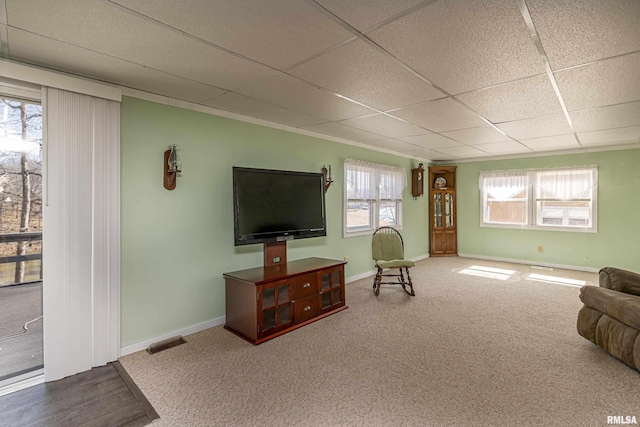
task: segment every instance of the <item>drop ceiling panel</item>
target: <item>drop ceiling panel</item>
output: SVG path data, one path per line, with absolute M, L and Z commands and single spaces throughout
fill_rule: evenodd
M 113 83 L 132 88 L 197 103 L 225 93 L 217 88 L 168 74 L 108 56 L 38 36 L 34 34 L 15 29 L 9 27 L 9 36 L 11 40 L 10 55 L 11 59 L 22 61 L 75 74 Z
M 375 41 L 395 56 L 450 93 L 455 94 L 514 80 L 544 72 L 543 64 L 531 39 L 524 20 L 515 2 L 500 0 L 440 0 L 367 34 Z
M 380 140 L 367 141 L 366 144 L 389 150 L 402 152 L 415 150 L 421 148 L 411 144 L 401 141 L 394 139 L 384 139 Z
M 471 111 L 450 98 L 432 101 L 392 111 L 391 114 L 413 123 L 431 131 L 437 132 L 462 129 L 482 126 L 486 124 L 483 120 Z
M 491 127 L 486 126 L 484 127 L 478 127 L 447 132 L 442 132 L 442 135 L 468 145 L 482 144 L 506 141 L 511 141 L 509 137 L 502 134 L 498 131 Z
M 310 115 L 323 118 L 329 121 L 336 121 L 371 114 L 375 111 L 338 97 L 327 91 L 316 87 L 297 78 L 284 74 L 280 74 L 239 90 L 239 93 Z
M 640 144 L 640 126 L 634 126 L 632 127 L 620 128 L 616 129 L 604 130 L 582 133 L 578 133 L 581 143 L 585 145 L 607 145 Z
M 233 93 L 228 93 L 205 102 L 203 104 L 223 110 L 251 117 L 295 127 L 301 127 L 324 122 L 325 120 L 281 107 L 256 99 Z
M 315 1 L 343 20 L 358 30 L 362 31 L 368 28 L 420 3 L 425 0 L 396 0 L 392 1 L 386 0 L 352 0 L 348 1 L 340 0 L 317 0 Z
M 350 127 L 334 122 L 327 123 L 308 126 L 305 126 L 304 129 L 341 138 L 358 142 L 377 140 L 381 139 L 383 136 L 374 134 Z
M 414 136 L 398 138 L 399 140 L 410 143 L 414 145 L 422 147 L 432 149 L 459 146 L 464 145 L 459 142 L 434 133 L 429 134 Z
M 327 52 L 322 55 L 288 71 L 290 74 L 365 104 L 381 110 L 387 110 L 444 97 L 444 94 L 429 84 L 418 78 L 387 55 L 363 41 L 359 39 Z
M 640 2 L 636 0 L 582 0 L 578 1 L 568 0 L 527 0 L 526 2 L 545 51 L 554 70 L 640 50 Z
M 524 119 L 553 114 L 563 113 L 557 96 L 546 74 L 532 77 L 505 84 L 458 95 L 458 99 L 494 123 Z
M 124 12 L 119 9 L 100 2 L 90 2 L 79 0 L 62 0 L 54 2 L 45 2 L 29 0 L 16 2 L 9 0 L 7 6 L 11 19 L 11 25 L 47 37 L 179 76 L 225 89 L 232 89 L 274 73 L 272 69 L 225 52 L 148 21 Z
M 561 135 L 527 139 L 522 139 L 520 142 L 529 147 L 535 151 L 544 151 L 566 149 L 576 149 L 581 147 L 573 134 L 567 134 L 565 135 Z
M 283 69 L 351 37 L 350 33 L 314 7 L 303 1 L 295 0 L 281 0 L 275 1 L 253 0 L 233 1 L 221 0 L 114 0 L 114 2 L 215 44 L 272 67 Z
M 342 124 L 392 138 L 424 134 L 429 132 L 420 127 L 384 114 L 373 115 L 346 120 L 341 122 Z
M 572 111 L 592 108 L 640 100 L 640 78 L 638 77 L 640 68 L 640 52 L 602 61 L 583 66 L 569 69 L 555 73 L 555 77 L 568 110 Z
M 464 158 L 468 158 L 485 157 L 491 154 L 481 150 L 473 147 L 467 146 L 457 146 L 459 147 L 444 148 L 440 148 L 433 150 L 437 152 L 445 155 L 446 159 Z
M 499 155 L 508 154 L 525 153 L 532 152 L 529 148 L 515 141 L 506 141 L 504 142 L 497 142 L 478 145 L 473 147 L 490 154 Z
M 420 149 L 418 150 L 408 150 L 404 153 L 413 156 L 420 159 L 425 159 L 428 161 L 432 161 L 441 160 L 443 154 L 435 152 L 435 151 L 427 149 Z
M 577 111 L 570 113 L 572 121 L 577 132 L 583 132 L 608 129 L 640 125 L 640 102 L 633 102 L 604 107 Z
M 518 140 L 535 138 L 572 133 L 573 132 L 564 114 L 554 115 L 501 123 L 496 125 L 510 136 Z

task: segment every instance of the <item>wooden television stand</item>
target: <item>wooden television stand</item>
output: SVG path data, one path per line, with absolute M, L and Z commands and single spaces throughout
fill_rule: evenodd
M 226 321 L 225 328 L 255 345 L 291 331 L 347 308 L 345 302 L 344 261 L 340 261 L 320 258 L 307 258 L 299 260 L 238 271 L 224 274 L 226 293 Z M 265 262 L 267 257 L 265 249 Z

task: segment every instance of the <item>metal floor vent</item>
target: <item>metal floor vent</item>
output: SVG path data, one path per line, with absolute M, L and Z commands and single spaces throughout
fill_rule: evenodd
M 152 344 L 146 349 L 149 354 L 154 354 L 167 349 L 183 344 L 187 342 L 182 336 L 178 336 L 163 340 L 156 343 Z

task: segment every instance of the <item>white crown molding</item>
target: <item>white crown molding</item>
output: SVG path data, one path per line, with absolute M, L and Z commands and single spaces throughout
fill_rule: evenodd
M 6 59 L 0 58 L 0 76 L 20 81 L 46 86 L 115 101 L 120 102 L 122 97 L 122 91 L 120 87 L 103 83 L 93 80 L 70 75 L 63 73 L 43 68 L 25 64 Z
M 272 122 L 222 110 L 216 108 L 151 93 L 125 87 L 121 87 L 122 91 L 122 95 L 148 101 L 212 115 L 222 117 L 294 133 L 331 141 L 379 152 L 401 157 L 423 161 L 428 163 L 432 160 L 393 151 L 349 140 L 277 123 Z

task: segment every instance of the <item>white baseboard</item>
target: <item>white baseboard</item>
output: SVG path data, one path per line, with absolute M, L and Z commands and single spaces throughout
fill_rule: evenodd
M 371 270 L 357 275 L 348 277 L 349 278 L 345 278 L 345 283 L 347 284 L 359 280 L 373 276 L 376 274 L 377 270 Z M 417 262 L 421 260 L 429 258 L 429 254 L 424 254 L 417 257 L 409 259 L 411 260 Z
M 120 350 L 120 356 L 125 356 L 139 351 L 146 350 L 151 344 L 180 335 L 185 336 L 202 331 L 215 326 L 223 325 L 226 321 L 226 316 L 222 316 L 217 318 L 213 319 L 175 331 L 156 337 L 136 343 L 122 347 Z
M 366 278 L 372 276 L 376 274 L 376 270 L 373 270 L 366 272 L 353 276 L 351 276 L 347 278 L 345 278 L 345 282 L 346 284 L 354 282 L 358 280 Z
M 426 259 L 430 257 L 429 253 L 421 255 L 420 256 L 409 259 L 415 262 L 417 262 Z
M 507 262 L 519 264 L 525 264 L 535 266 L 539 266 L 571 270 L 591 272 L 598 273 L 600 269 L 596 268 L 580 266 L 565 265 L 534 261 L 530 260 L 515 259 L 496 257 L 485 256 L 469 254 L 458 253 L 458 257 L 481 259 L 493 261 Z
M 120 357 L 140 351 L 146 350 L 150 345 L 166 339 L 181 335 L 184 336 L 199 332 L 212 327 L 223 325 L 226 321 L 226 316 L 222 316 L 217 318 L 178 330 L 136 343 L 129 345 L 120 348 Z M 376 270 L 371 270 L 345 279 L 345 283 L 349 283 L 372 276 L 376 274 Z M 426 254 L 412 259 L 414 261 L 418 261 L 426 258 L 430 255 Z

